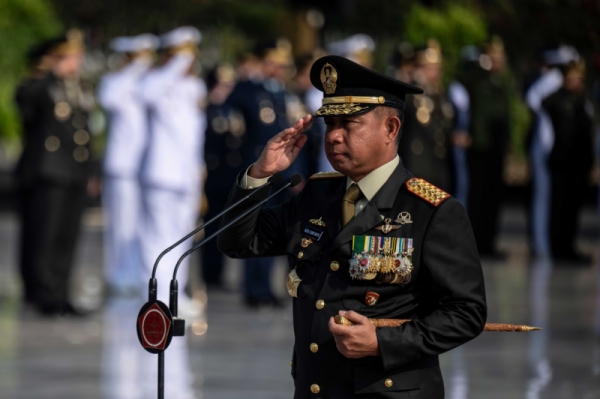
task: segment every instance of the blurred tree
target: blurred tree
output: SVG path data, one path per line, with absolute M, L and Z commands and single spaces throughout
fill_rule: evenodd
M 3 53 L 0 59 L 0 110 L 0 137 L 13 140 L 19 136 L 20 126 L 13 98 L 15 89 L 19 81 L 27 71 L 27 65 L 26 54 L 30 47 L 39 41 L 59 34 L 62 26 L 55 16 L 51 7 L 46 0 L 0 0 L 0 36 L 3 40 Z
M 486 24 L 480 14 L 471 8 L 455 4 L 450 4 L 440 9 L 425 7 L 416 3 L 405 16 L 404 31 L 403 38 L 417 47 L 426 45 L 428 39 L 436 39 L 441 45 L 444 58 L 444 69 L 446 82 L 454 77 L 460 61 L 461 50 L 464 46 L 471 45 L 479 46 L 484 43 L 488 35 Z

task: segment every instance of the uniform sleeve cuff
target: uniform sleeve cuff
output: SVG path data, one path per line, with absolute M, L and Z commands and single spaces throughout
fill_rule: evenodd
M 246 189 L 253 189 L 258 188 L 266 184 L 271 176 L 264 178 L 254 178 L 248 175 L 249 170 L 252 165 L 251 165 L 245 172 L 241 179 L 239 184 L 241 188 Z

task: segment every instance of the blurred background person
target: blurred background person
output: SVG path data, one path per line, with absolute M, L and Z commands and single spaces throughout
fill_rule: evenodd
M 589 184 L 591 168 L 594 160 L 593 117 L 593 105 L 585 94 L 585 65 L 583 61 L 572 61 L 560 69 L 563 76 L 561 88 L 542 101 L 542 106 L 551 121 L 550 128 L 553 145 L 547 161 L 550 174 L 551 197 L 550 204 L 550 241 L 553 258 L 557 261 L 573 266 L 591 266 L 591 258 L 579 253 L 575 247 L 580 210 Z
M 150 34 L 145 34 L 134 37 L 121 37 L 113 39 L 110 44 L 111 49 L 125 57 L 125 63 L 120 70 L 103 76 L 98 88 L 98 101 L 108 115 L 110 122 L 103 164 L 103 206 L 106 215 L 104 269 L 106 282 L 112 294 L 138 294 L 143 287 L 140 283 L 140 276 L 145 277 L 138 239 L 140 228 L 142 204 L 139 176 L 142 161 L 146 148 L 148 130 L 146 124 L 146 112 L 140 96 L 140 82 L 152 66 L 159 43 L 158 38 Z
M 349 59 L 367 68 L 373 68 L 373 52 L 375 49 L 375 42 L 371 36 L 361 33 L 359 33 L 341 40 L 329 43 L 326 48 L 328 54 L 341 56 Z
M 415 53 L 413 46 L 407 42 L 402 42 L 397 46 L 395 47 L 392 53 L 391 61 L 393 69 L 393 75 L 399 80 L 406 82 L 413 82 L 413 74 L 415 67 L 414 59 Z
M 305 115 L 314 113 L 312 107 L 318 104 L 317 109 L 320 107 L 321 98 L 315 101 L 313 88 L 317 93 L 321 93 L 310 83 L 309 71 L 316 57 L 312 53 L 296 57 L 294 61 L 295 73 L 287 91 L 286 100 L 287 113 L 290 126 Z M 318 171 L 318 163 L 321 149 L 323 145 L 324 123 L 313 123 L 305 133 L 309 138 L 302 151 L 298 156 L 304 167 L 301 172 L 305 178 L 307 178 Z
M 289 78 L 292 61 L 291 44 L 285 39 L 261 41 L 255 47 L 253 52 L 256 59 L 260 61 L 260 75 L 256 72 L 246 80 L 239 80 L 226 102 L 231 107 L 242 115 L 246 129 L 246 146 L 244 144 L 243 165 L 250 165 L 261 152 L 268 140 L 282 130 L 289 126 L 287 110 L 285 81 Z M 280 305 L 280 300 L 273 294 L 271 284 L 272 258 L 245 259 L 244 278 L 244 293 L 245 303 L 252 308 L 261 305 Z M 285 177 L 302 172 L 306 166 L 301 162 L 293 168 L 287 171 Z
M 140 238 L 145 270 L 139 279 L 146 285 L 157 256 L 166 248 L 173 244 L 192 230 L 198 215 L 201 185 L 201 171 L 204 165 L 203 153 L 204 149 L 205 116 L 201 106 L 205 101 L 206 91 L 205 83 L 196 75 L 198 47 L 201 37 L 200 32 L 194 27 L 180 27 L 161 36 L 161 46 L 164 52 L 164 63 L 148 73 L 141 83 L 143 100 L 148 112 L 149 139 L 141 173 L 143 209 L 144 214 Z M 158 298 L 168 304 L 169 285 L 176 260 L 191 246 L 191 240 L 175 249 L 165 256 L 157 272 L 158 288 Z M 179 311 L 181 315 L 196 316 L 197 311 L 190 298 L 185 292 L 188 274 L 188 261 L 181 265 L 178 276 L 180 290 Z
M 538 77 L 530 86 L 525 95 L 525 99 L 534 117 L 530 140 L 529 156 L 532 174 L 532 193 L 530 213 L 531 248 L 533 256 L 551 256 L 550 227 L 551 200 L 552 192 L 550 171 L 548 165 L 548 161 L 554 142 L 552 122 L 542 106 L 542 102 L 548 97 L 560 89 L 563 83 L 563 75 L 560 68 L 572 61 L 576 61 L 580 58 L 577 50 L 571 46 L 560 46 L 547 49 L 542 53 L 542 66 Z
M 468 135 L 454 140 L 455 145 L 467 146 L 467 163 L 469 184 L 467 200 L 467 210 L 473 227 L 480 256 L 493 260 L 503 260 L 503 254 L 498 252 L 495 246 L 495 241 L 499 228 L 499 213 L 505 192 L 503 177 L 504 161 L 510 137 L 510 100 L 515 91 L 506 64 L 506 57 L 502 41 L 497 37 L 493 37 L 490 43 L 486 44 L 479 59 L 479 67 L 465 69 L 458 80 L 464 87 L 468 96 L 468 113 L 470 117 Z
M 415 57 L 412 83 L 424 89 L 425 93 L 421 95 L 408 97 L 405 111 L 405 115 L 399 151 L 403 164 L 417 176 L 426 180 L 446 191 L 452 191 L 452 180 L 451 151 L 449 151 L 448 139 L 449 131 L 452 125 L 453 110 L 450 103 L 446 100 L 442 85 L 442 53 L 438 42 L 430 39 L 426 47 L 415 50 Z
M 208 92 L 207 98 L 206 117 L 207 122 L 206 131 L 205 159 L 207 171 L 206 183 L 204 187 L 208 202 L 208 212 L 204 218 L 208 221 L 222 211 L 230 190 L 230 185 L 227 181 L 233 181 L 242 168 L 243 154 L 246 138 L 246 129 L 243 117 L 229 105 L 225 101 L 234 88 L 236 75 L 233 67 L 227 64 L 220 64 L 208 72 L 205 78 Z M 216 240 L 212 240 L 203 246 L 201 259 L 203 280 L 209 288 L 223 288 L 223 271 L 225 256 L 217 249 Z M 205 229 L 205 236 L 212 235 L 219 227 L 218 223 L 214 223 Z
M 471 109 L 469 94 L 464 85 L 454 78 L 448 86 L 448 99 L 452 105 L 454 112 L 454 119 L 453 130 L 450 136 L 452 147 L 454 187 L 452 194 L 467 208 L 468 204 L 469 180 L 469 176 L 467 160 L 467 149 L 470 145 L 470 140 L 469 131 L 471 120 L 470 108 Z M 479 62 L 480 50 L 475 46 L 466 46 L 461 49 L 461 61 L 458 74 L 460 76 L 468 76 L 471 70 L 480 68 Z
M 309 113 L 313 114 L 321 107 L 322 97 L 322 93 L 311 84 L 309 73 L 313 62 L 325 54 L 322 49 L 317 49 L 312 53 L 299 56 L 295 58 L 296 73 L 294 80 L 294 91 L 302 102 L 304 115 Z M 307 159 L 307 176 L 320 171 L 332 171 L 331 166 L 325 156 L 323 148 L 325 129 L 325 125 L 322 118 L 316 118 L 307 132 L 309 140 L 305 146 Z
M 78 313 L 69 299 L 69 284 L 75 248 L 80 227 L 81 216 L 86 203 L 88 189 L 92 191 L 91 177 L 93 172 L 91 156 L 91 139 L 88 129 L 88 114 L 91 98 L 82 90 L 78 79 L 84 52 L 82 32 L 71 30 L 65 35 L 53 40 L 45 45 L 40 60 L 44 62 L 38 66 L 31 80 L 19 91 L 17 99 L 24 127 L 23 152 L 16 171 L 20 199 L 22 232 L 20 263 L 26 302 L 32 304 L 36 310 L 45 315 Z

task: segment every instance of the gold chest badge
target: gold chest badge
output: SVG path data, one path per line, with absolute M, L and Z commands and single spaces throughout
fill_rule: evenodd
M 297 294 L 298 288 L 302 280 L 299 277 L 296 272 L 295 268 L 288 274 L 286 282 L 286 286 L 288 293 L 291 297 L 293 297 L 297 298 Z
M 337 86 L 338 74 L 337 70 L 330 64 L 326 63 L 321 70 L 320 77 L 323 87 L 325 94 L 334 94 L 336 90 Z

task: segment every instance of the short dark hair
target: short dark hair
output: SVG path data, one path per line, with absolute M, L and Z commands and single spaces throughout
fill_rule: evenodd
M 394 107 L 384 106 L 379 106 L 375 108 L 375 112 L 376 112 L 379 119 L 389 116 L 395 116 L 399 118 L 401 122 L 401 124 L 396 140 L 396 144 L 399 145 L 402 131 L 404 123 L 404 114 L 403 110 Z

